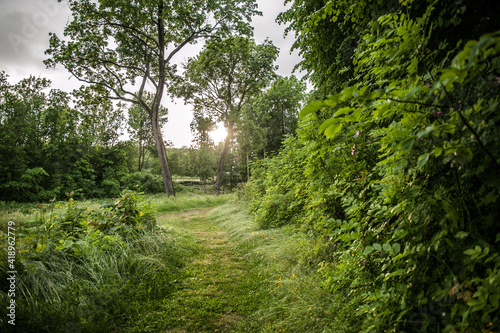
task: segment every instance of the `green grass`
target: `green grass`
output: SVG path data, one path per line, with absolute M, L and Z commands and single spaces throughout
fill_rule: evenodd
M 170 229 L 142 229 L 140 217 L 147 218 L 149 211 L 129 211 L 136 216 L 137 233 L 128 233 L 122 229 L 110 228 L 109 233 L 88 227 L 88 221 L 96 215 L 113 220 L 113 211 L 98 210 L 92 213 L 84 209 L 80 216 L 76 207 L 85 208 L 89 205 L 99 205 L 98 202 L 80 202 L 59 208 L 57 203 L 41 207 L 31 213 L 30 221 L 25 223 L 26 229 L 16 228 L 16 248 L 18 252 L 15 267 L 17 271 L 16 284 L 16 327 L 6 325 L 4 318 L 0 318 L 0 331 L 7 331 L 14 328 L 18 332 L 123 332 L 132 331 L 140 324 L 141 329 L 148 326 L 142 320 L 146 314 L 159 310 L 163 301 L 179 287 L 177 281 L 182 280 L 181 269 L 186 259 L 192 256 L 192 248 L 182 235 Z M 0 304 L 4 309 L 8 301 L 7 294 L 8 287 L 7 280 L 8 271 L 6 237 L 4 230 L 0 230 L 2 242 L 0 249 Z M 69 234 L 62 231 L 69 218 L 77 225 L 87 225 L 84 230 Z M 68 248 L 58 248 L 62 244 Z M 123 197 L 121 203 L 127 202 Z
M 251 316 L 252 322 L 242 322 L 235 328 L 235 332 L 242 330 L 246 327 L 253 327 L 252 332 L 343 332 L 348 330 L 343 327 L 342 321 L 336 315 L 336 310 L 340 311 L 342 304 L 337 302 L 328 291 L 322 288 L 322 281 L 318 270 L 322 265 L 313 264 L 307 259 L 312 255 L 308 252 L 315 247 L 312 240 L 288 227 L 264 230 L 260 230 L 249 214 L 243 203 L 231 203 L 213 210 L 211 219 L 220 227 L 227 231 L 238 244 L 240 251 L 246 254 L 244 259 L 253 265 L 253 269 L 263 279 L 261 286 L 262 292 L 267 295 L 267 299 Z
M 322 265 L 307 259 L 315 256 L 308 251 L 316 247 L 312 240 L 290 228 L 259 230 L 243 203 L 236 200 L 235 195 L 203 196 L 182 192 L 175 198 L 158 195 L 146 196 L 144 200 L 156 206 L 158 211 L 157 220 L 163 231 L 150 233 L 130 242 L 110 242 L 110 247 L 95 246 L 90 239 L 81 242 L 82 255 L 77 263 L 61 251 L 49 249 L 38 255 L 38 260 L 24 270 L 23 277 L 19 279 L 20 293 L 25 301 L 24 309 L 19 311 L 19 318 L 27 320 L 26 327 L 42 327 L 39 331 L 62 331 L 74 328 L 84 332 L 239 332 L 330 332 L 349 331 L 342 327 L 342 304 L 323 288 L 318 270 Z M 6 215 L 15 218 L 28 218 L 35 213 L 59 214 L 58 203 L 29 212 L 17 208 Z M 104 200 L 78 201 L 77 207 L 99 207 Z
M 177 212 L 185 211 L 191 209 L 212 207 L 219 206 L 236 197 L 235 194 L 226 194 L 217 196 L 211 195 L 200 195 L 187 192 L 182 192 L 173 197 L 168 198 L 165 194 L 147 196 L 146 201 L 154 204 L 158 213 Z
M 238 249 L 238 245 L 230 239 L 229 234 L 215 224 L 209 214 L 210 210 L 206 208 L 188 212 L 167 214 L 160 217 L 158 223 L 178 233 L 190 235 L 191 241 L 196 242 L 197 250 L 183 269 L 185 278 L 181 283 L 182 287 L 165 302 L 163 309 L 152 322 L 156 322 L 156 331 L 177 332 L 235 332 L 232 328 L 248 318 L 259 309 L 266 297 L 265 289 L 261 288 L 263 281 L 262 277 L 253 269 L 253 264 L 244 259 L 244 253 Z M 244 330 L 237 329 L 237 332 L 250 332 L 248 325 Z
M 243 203 L 233 200 L 213 209 L 198 209 L 181 213 L 172 213 L 160 215 L 159 224 L 165 226 L 179 234 L 188 235 L 198 248 L 184 268 L 185 278 L 181 283 L 182 287 L 164 305 L 163 315 L 158 313 L 156 329 L 164 328 L 166 332 L 338 332 L 342 325 L 332 311 L 341 305 L 332 301 L 332 295 L 322 288 L 317 264 L 313 268 L 307 259 L 309 249 L 314 247 L 310 239 L 288 228 L 259 230 Z

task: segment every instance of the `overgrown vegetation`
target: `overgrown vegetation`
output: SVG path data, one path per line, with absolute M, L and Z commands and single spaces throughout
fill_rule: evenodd
M 67 40 L 51 36 L 48 65 L 62 64 L 76 77 L 91 84 L 69 93 L 50 88 L 50 81 L 32 76 L 12 85 L 0 71 L 0 154 L 0 187 L 1 219 L 2 239 L 10 223 L 16 225 L 19 242 L 15 265 L 18 272 L 18 330 L 104 332 L 177 329 L 195 332 L 225 330 L 240 332 L 296 331 L 301 332 L 494 332 L 500 330 L 500 175 L 500 25 L 494 15 L 500 11 L 498 0 L 402 0 L 398 1 L 286 0 L 288 7 L 277 19 L 297 35 L 293 47 L 304 57 L 298 66 L 314 86 L 298 119 L 306 85 L 293 77 L 279 78 L 274 72 L 278 49 L 269 41 L 257 45 L 251 37 L 250 17 L 258 13 L 254 0 L 197 1 L 171 2 L 156 0 L 129 3 L 69 1 L 74 19 L 66 28 Z M 166 122 L 167 110 L 160 106 L 165 88 L 192 103 L 196 112 L 191 127 L 196 138 L 192 147 L 174 148 L 164 143 L 160 126 Z M 233 202 L 214 211 L 212 217 L 188 210 L 219 206 L 232 197 L 203 197 L 215 181 L 215 192 L 238 187 L 253 174 L 242 192 L 253 215 L 248 215 L 241 204 Z M 185 75 L 179 78 L 172 57 L 187 44 L 207 40 L 202 54 L 187 61 Z M 0 247 L 1 307 L 7 304 L 8 243 L 4 238 Z M 56 202 L 68 192 L 76 199 L 122 196 L 101 207 L 71 200 L 60 207 Z M 136 105 L 128 110 L 132 141 L 119 141 L 124 125 L 124 105 L 111 103 L 114 98 Z M 228 130 L 225 144 L 212 142 L 209 134 L 220 120 Z M 157 227 L 151 203 L 159 212 L 173 215 L 166 230 Z M 174 198 L 153 195 L 144 204 L 135 192 L 121 192 L 126 188 L 149 193 L 181 194 Z M 172 180 L 172 175 L 199 178 L 198 188 Z M 34 213 L 18 202 L 42 202 Z M 136 93 L 123 88 L 134 82 L 141 86 Z
M 315 85 L 317 100 L 303 108 L 297 139 L 288 139 L 278 156 L 254 164 L 253 179 L 245 189 L 258 223 L 264 228 L 292 225 L 318 241 L 310 267 L 320 264 L 319 272 L 332 300 L 331 308 L 344 325 L 337 328 L 344 332 L 494 332 L 499 328 L 500 262 L 497 244 L 500 240 L 499 217 L 499 119 L 500 34 L 486 12 L 496 6 L 463 1 L 406 1 L 401 3 L 332 1 L 306 6 L 296 0 L 289 11 L 281 15 L 300 36 L 295 45 L 305 56 L 302 67 L 308 71 Z M 475 17 L 474 29 L 466 30 Z M 330 30 L 334 39 L 325 40 Z
M 1 319 L 2 329 L 27 332 L 107 332 L 144 330 L 148 327 L 147 314 L 157 310 L 164 298 L 176 290 L 176 283 L 181 277 L 180 271 L 190 247 L 179 247 L 176 242 L 183 236 L 157 227 L 152 205 L 141 201 L 141 196 L 134 192 L 124 192 L 122 196 L 101 208 L 82 207 L 71 199 L 64 205 L 40 205 L 27 222 L 16 221 L 16 260 L 14 264 L 16 271 L 16 326 L 6 324 L 7 317 Z M 7 223 L 1 225 L 2 240 L 0 269 L 1 275 L 1 306 L 7 308 L 8 273 Z

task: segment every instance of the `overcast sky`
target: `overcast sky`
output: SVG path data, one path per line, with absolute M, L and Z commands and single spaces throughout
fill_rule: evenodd
M 55 71 L 46 69 L 42 61 L 48 57 L 43 52 L 48 48 L 49 32 L 54 32 L 61 35 L 70 18 L 70 12 L 66 4 L 59 3 L 55 0 L 0 0 L 0 70 L 4 70 L 9 76 L 9 82 L 15 83 L 31 74 L 36 76 L 49 78 L 52 82 L 52 88 L 64 90 L 69 92 L 78 87 L 82 84 L 70 75 L 62 66 L 58 66 Z M 275 21 L 278 14 L 284 10 L 283 0 L 256 0 L 263 15 L 253 19 L 255 41 L 259 44 L 267 38 L 271 39 L 275 45 L 280 48 L 280 55 L 277 63 L 279 67 L 278 74 L 285 76 L 291 75 L 293 68 L 300 60 L 297 53 L 290 54 L 290 49 L 293 42 L 293 36 L 283 37 L 285 27 L 278 25 Z M 164 139 L 173 142 L 175 147 L 190 146 L 192 138 L 189 125 L 192 119 L 191 107 L 179 100 L 172 104 L 170 97 L 165 95 L 163 103 L 169 110 L 169 120 L 164 129 Z M 179 63 L 199 52 L 200 46 L 188 48 L 176 55 L 175 62 Z M 219 131 L 218 137 L 213 137 L 217 141 L 222 139 L 223 131 Z M 295 73 L 299 78 L 301 73 Z

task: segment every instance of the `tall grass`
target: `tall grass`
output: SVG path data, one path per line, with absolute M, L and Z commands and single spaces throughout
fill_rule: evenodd
M 1 332 L 88 332 L 144 331 L 148 325 L 147 321 L 137 319 L 147 313 L 157 311 L 166 297 L 176 290 L 181 268 L 191 249 L 183 246 L 177 241 L 183 237 L 170 229 L 154 227 L 146 231 L 147 221 L 134 220 L 133 230 L 111 227 L 102 232 L 88 225 L 89 219 L 110 216 L 109 224 L 124 221 L 123 216 L 116 216 L 117 212 L 110 209 L 99 211 L 86 210 L 82 212 L 78 205 L 68 205 L 67 209 L 48 214 L 48 222 L 42 225 L 39 216 L 33 218 L 33 222 L 26 222 L 28 227 L 19 232 L 18 259 L 15 264 L 17 272 L 16 283 L 16 326 L 7 325 L 4 317 L 0 323 Z M 5 309 L 8 303 L 6 279 L 8 268 L 6 247 L 0 247 L 0 306 Z M 77 233 L 61 230 L 70 217 L 76 219 L 78 224 L 87 226 Z M 121 214 L 134 214 L 137 218 L 149 216 L 147 211 L 135 210 L 130 213 L 128 208 L 118 204 Z M 121 201 L 135 207 L 133 200 L 125 201 L 122 197 Z M 47 224 L 56 226 L 46 228 Z

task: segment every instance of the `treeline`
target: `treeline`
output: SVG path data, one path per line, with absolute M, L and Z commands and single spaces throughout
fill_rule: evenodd
M 500 161 L 500 26 L 494 16 L 500 9 L 498 4 L 490 1 L 325 1 L 292 1 L 291 7 L 278 17 L 297 37 L 294 46 L 305 58 L 298 67 L 306 71 L 314 86 L 313 99 L 302 111 L 297 137 L 287 139 L 281 152 L 275 157 L 264 159 L 254 165 L 252 179 L 245 189 L 259 225 L 264 228 L 294 225 L 319 241 L 306 260 L 324 279 L 324 288 L 330 290 L 334 306 L 329 310 L 337 332 L 494 332 L 500 328 L 500 258 L 498 248 L 500 237 L 500 183 L 499 179 Z
M 157 193 L 165 191 L 149 117 L 140 107 L 113 103 L 99 87 L 83 87 L 70 93 L 51 88 L 50 80 L 31 76 L 15 84 L 9 84 L 6 72 L 0 72 L 0 196 L 0 201 L 46 201 L 66 198 L 66 193 L 74 192 L 73 198 L 117 197 L 126 188 L 148 193 Z M 276 79 L 271 85 L 254 96 L 242 112 L 242 117 L 235 122 L 235 137 L 230 140 L 221 181 L 222 188 L 229 189 L 237 187 L 239 183 L 248 179 L 248 162 L 260 156 L 278 151 L 283 138 L 296 130 L 301 98 L 305 86 L 294 77 Z M 195 138 L 191 147 L 174 148 L 167 142 L 167 153 L 172 174 L 183 177 L 198 177 L 208 193 L 212 193 L 220 155 L 224 148 L 223 143 L 214 143 L 209 132 L 215 128 L 215 120 L 204 115 L 198 115 L 193 121 L 191 128 Z M 159 110 L 161 126 L 167 122 L 168 111 L 163 107 Z M 175 185 L 178 191 L 183 188 Z

